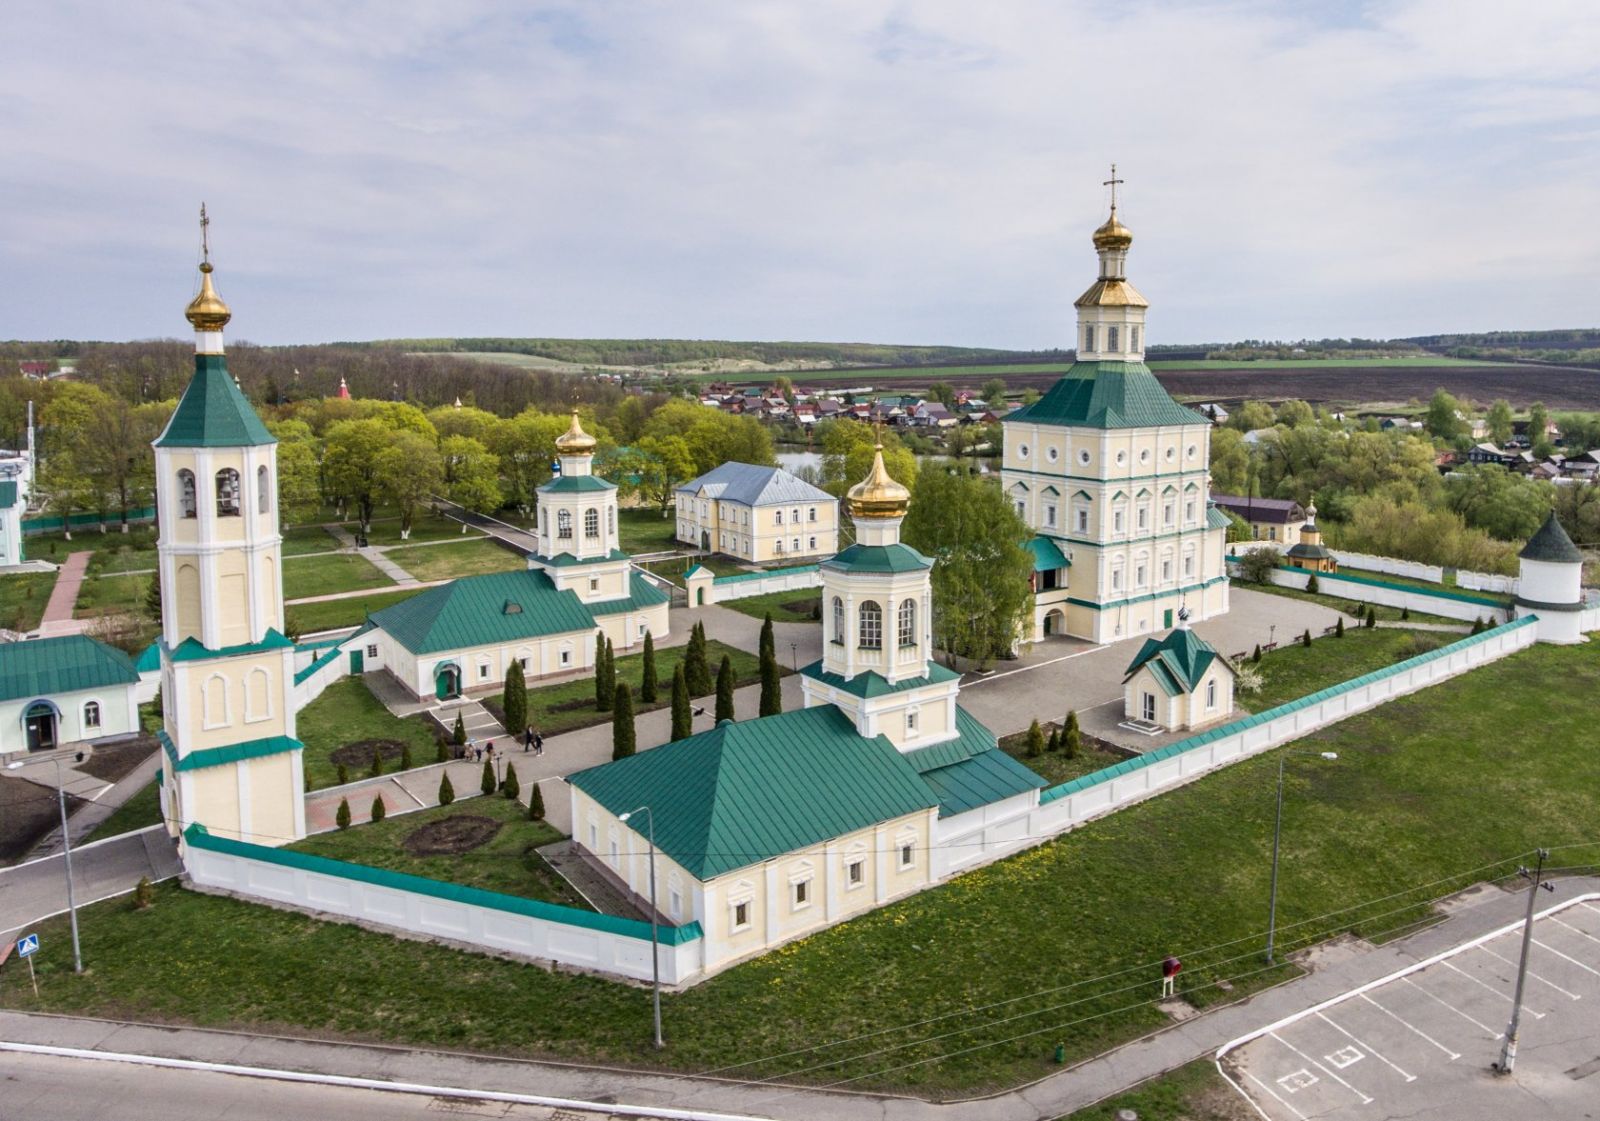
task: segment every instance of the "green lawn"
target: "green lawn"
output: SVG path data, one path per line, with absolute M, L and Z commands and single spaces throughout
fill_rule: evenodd
M 363 622 L 368 612 L 376 611 L 417 594 L 415 588 L 407 588 L 344 599 L 303 604 L 290 604 L 285 607 L 286 624 L 291 634 L 302 636 L 323 631 L 358 625 Z
M 1075 1060 L 1165 1025 L 1152 1004 L 1156 961 L 1173 952 L 1186 960 L 1180 988 L 1200 1005 L 1219 998 L 1213 982 L 1229 979 L 1234 999 L 1292 974 L 1293 968 L 1261 969 L 1278 753 L 1269 752 L 1089 824 L 1049 843 L 731 969 L 663 1002 L 668 1049 L 658 1056 L 649 1045 L 649 1001 L 642 989 L 573 972 L 539 969 L 162 884 L 148 912 L 114 900 L 82 911 L 86 975 L 74 977 L 63 919 L 44 923 L 37 1002 L 26 985 L 0 987 L 0 1005 L 73 1014 L 334 1034 L 411 1046 L 466 1048 L 569 1060 L 705 1071 L 742 1063 L 732 1076 L 785 1078 L 852 1088 L 971 1095 L 1049 1075 L 1058 1040 Z M 1285 953 L 1344 931 L 1381 939 L 1426 918 L 1425 902 L 1482 879 L 1508 874 L 1534 845 L 1551 846 L 1565 867 L 1600 860 L 1593 823 L 1600 814 L 1600 754 L 1592 746 L 1593 698 L 1600 690 L 1600 642 L 1573 647 L 1539 646 L 1322 730 L 1297 747 L 1339 752 L 1336 764 L 1297 759 L 1287 772 L 1278 943 Z M 152 968 L 149 946 L 163 946 L 162 963 Z
M 425 545 L 387 550 L 388 558 L 421 581 L 443 580 L 488 573 L 513 571 L 526 568 L 525 558 L 493 541 L 481 538 L 453 544 Z
M 664 519 L 657 508 L 652 507 L 623 509 L 618 512 L 619 545 L 622 550 L 631 554 L 665 551 L 680 547 L 674 538 L 676 522 L 670 509 Z
M 75 618 L 86 618 L 111 612 L 127 612 L 140 614 L 144 611 L 145 601 L 153 574 L 126 573 L 87 578 L 80 588 L 74 611 Z
M 152 527 L 139 527 L 125 535 L 114 532 L 98 539 L 96 543 L 105 547 L 96 549 L 89 566 L 89 574 L 96 575 L 154 569 L 156 565 L 156 533 Z M 87 536 L 79 534 L 72 544 L 76 546 Z M 33 542 L 30 538 L 27 548 L 31 550 Z M 27 555 L 34 556 L 30 550 Z
M 308 838 L 287 847 L 294 850 L 583 909 L 592 909 L 534 849 L 560 840 L 565 836 L 543 821 L 530 822 L 522 804 L 497 795 L 459 800 L 450 806 L 427 809 Z M 486 817 L 501 823 L 499 831 L 486 843 L 467 852 L 450 855 L 414 856 L 403 847 L 403 841 L 420 827 L 445 818 L 465 815 Z M 356 817 L 366 819 L 370 807 L 363 803 Z
M 1030 758 L 1026 752 L 1027 731 L 1000 738 L 1001 749 L 1046 780 L 1049 785 L 1057 785 L 1124 761 L 1128 756 L 1083 746 L 1076 758 L 1067 758 L 1063 753 L 1046 751 L 1041 755 Z M 1046 738 L 1046 747 L 1051 730 L 1060 727 L 1060 721 L 1041 721 L 1041 729 Z
M 528 689 L 528 710 L 530 723 L 545 735 L 610 721 L 610 714 L 596 711 L 594 705 L 594 679 L 590 677 Z M 617 657 L 616 664 L 618 681 L 627 681 L 633 692 L 636 713 L 669 705 L 673 671 L 683 657 L 686 646 L 657 649 L 655 654 L 658 680 L 658 700 L 652 705 L 640 699 L 643 668 L 643 653 Z M 707 656 L 713 680 L 724 654 L 730 657 L 738 686 L 759 681 L 759 660 L 757 656 L 710 639 L 707 643 Z M 497 704 L 503 703 L 500 694 L 491 699 Z M 786 666 L 780 666 L 782 674 L 791 672 Z
M 822 602 L 820 588 L 812 588 L 771 593 L 741 599 L 722 601 L 718 605 L 757 618 L 764 618 L 769 612 L 775 622 L 793 622 L 820 623 L 820 616 L 814 616 L 813 609 Z
M 0 576 L 0 626 L 17 631 L 28 631 L 37 627 L 56 580 L 56 572 L 23 572 Z
M 365 558 L 355 553 L 337 553 L 308 557 L 288 558 L 284 564 L 284 585 L 295 599 L 389 586 L 394 582 Z
M 159 797 L 159 785 L 153 780 L 137 792 L 108 818 L 76 844 L 101 839 L 159 824 L 162 820 Z
M 698 564 L 710 569 L 717 576 L 741 574 L 751 571 L 743 562 L 720 556 L 709 555 L 685 558 L 676 558 L 646 563 L 642 566 L 680 587 L 684 587 L 684 572 Z
M 486 536 L 481 531 L 468 527 L 466 534 L 462 533 L 462 523 L 429 513 L 419 513 L 414 520 L 410 537 L 403 542 L 400 535 L 400 521 L 398 517 L 375 519 L 369 524 L 368 543 L 372 546 L 391 546 L 443 540 L 469 540 Z M 348 522 L 342 527 L 353 536 L 359 533 L 359 522 Z
M 1238 707 L 1258 713 L 1460 639 L 1459 635 L 1385 628 L 1358 628 L 1348 625 L 1344 636 L 1313 634 L 1313 645 L 1308 648 L 1301 645 L 1297 636 L 1290 636 L 1256 666 L 1264 678 L 1261 692 L 1235 696 Z
M 339 542 L 320 525 L 312 525 L 282 529 L 281 554 L 286 558 L 307 554 L 329 552 L 341 547 Z
M 1241 581 L 1234 586 L 1242 589 L 1315 603 L 1347 614 L 1347 627 L 1354 619 L 1358 611 L 1364 614 L 1366 602 L 1320 593 L 1311 593 L 1278 585 L 1245 583 Z M 1461 620 L 1412 610 L 1404 616 L 1407 621 L 1446 624 L 1454 626 L 1470 625 Z M 1400 621 L 1403 613 L 1402 608 L 1373 605 L 1375 619 L 1379 621 Z
M 399 718 L 390 713 L 358 677 L 346 677 L 334 682 L 316 699 L 298 713 L 297 734 L 305 746 L 303 754 L 304 770 L 314 790 L 338 784 L 337 767 L 330 757 L 333 751 L 350 743 L 374 739 L 395 740 L 411 744 L 414 764 L 421 765 L 435 761 L 436 745 L 431 725 L 419 717 Z M 368 774 L 366 766 L 349 766 L 349 776 L 352 781 Z
M 1057 1121 L 1115 1121 L 1120 1110 L 1132 1110 L 1141 1121 L 1254 1121 L 1258 1116 L 1220 1075 L 1213 1060 L 1208 1057 L 1190 1063 L 1128 1091 Z

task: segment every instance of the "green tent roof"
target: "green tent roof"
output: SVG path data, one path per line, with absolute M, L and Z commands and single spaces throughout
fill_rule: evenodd
M 1207 424 L 1206 418 L 1174 401 L 1143 362 L 1096 361 L 1074 363 L 1060 380 L 1036 402 L 1009 415 L 1004 419 L 1043 424 L 1110 429 Z
M 872 546 L 857 543 L 850 546 L 833 557 L 821 563 L 820 567 L 835 570 L 874 573 L 900 573 L 932 568 L 933 561 L 910 546 L 898 543 L 890 545 Z
M 957 672 L 931 661 L 927 664 L 926 675 L 891 683 L 883 675 L 871 670 L 860 672 L 850 678 L 824 669 L 824 661 L 818 660 L 801 669 L 800 674 L 859 697 L 870 698 L 905 691 L 952 680 L 960 676 Z
M 558 590 L 547 574 L 536 569 L 461 578 L 427 591 L 371 614 L 370 620 L 415 655 L 514 641 L 547 634 L 594 630 L 594 617 L 572 590 Z
M 1152 667 L 1157 677 L 1166 686 L 1169 693 L 1192 692 L 1217 656 L 1214 648 L 1187 627 L 1180 626 L 1161 639 L 1148 638 L 1126 670 L 1125 682 L 1148 663 L 1154 663 Z
M 616 489 L 615 484 L 591 475 L 574 475 L 572 476 L 560 476 L 537 488 L 537 493 L 573 493 L 610 491 Z
M 165 429 L 155 442 L 157 447 L 225 447 L 267 445 L 277 443 L 228 372 L 224 356 L 196 354 L 195 372 Z
M 1577 548 L 1552 512 L 1537 532 L 1532 536 L 1519 554 L 1519 558 L 1550 563 L 1582 563 L 1583 555 Z
M 562 567 L 613 562 L 629 559 L 629 554 L 620 550 L 614 549 L 605 554 L 581 558 L 569 553 L 564 552 L 549 556 L 536 555 L 537 562 L 541 565 L 549 567 Z
M 119 686 L 137 682 L 139 675 L 131 659 L 121 651 L 82 634 L 0 644 L 0 700 L 28 699 L 73 691 Z
M 616 815 L 649 804 L 654 815 L 655 840 L 660 849 L 701 881 L 885 821 L 936 807 L 939 802 L 911 765 L 885 737 L 864 738 L 836 707 L 825 705 L 742 722 L 724 722 L 712 730 L 569 776 L 568 781 Z
M 1049 538 L 1035 536 L 1026 543 L 1033 557 L 1033 570 L 1037 572 L 1053 570 L 1070 566 L 1070 562 L 1055 542 Z

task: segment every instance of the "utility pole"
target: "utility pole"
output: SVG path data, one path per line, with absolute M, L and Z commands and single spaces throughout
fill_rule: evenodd
M 1538 889 L 1554 892 L 1554 885 L 1543 881 L 1543 867 L 1548 855 L 1548 850 L 1538 849 L 1535 869 L 1531 872 L 1525 867 L 1519 868 L 1519 875 L 1531 881 L 1526 912 L 1521 951 L 1510 1022 L 1505 1034 L 1500 1059 L 1490 1067 L 1498 1075 L 1506 1076 L 1512 1073 L 1516 1058 L 1522 1001 L 1530 951 Z

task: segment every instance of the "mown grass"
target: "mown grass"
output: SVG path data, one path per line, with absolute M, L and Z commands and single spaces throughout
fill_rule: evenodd
M 1222 1078 L 1211 1058 L 1207 1057 L 1178 1068 L 1126 1092 L 1074 1113 L 1057 1121 L 1115 1121 L 1123 1110 L 1132 1110 L 1141 1121 L 1254 1121 L 1259 1116 Z
M 664 519 L 657 508 L 650 507 L 623 509 L 618 512 L 619 547 L 624 551 L 633 554 L 664 551 L 681 547 L 675 539 L 676 522 L 670 510 Z
M 329 552 L 341 548 L 339 541 L 320 525 L 312 525 L 282 529 L 281 553 L 286 558 L 315 553 Z
M 1459 639 L 1459 635 L 1388 628 L 1347 627 L 1344 636 L 1314 634 L 1311 647 L 1302 646 L 1298 636 L 1291 636 L 1255 665 L 1263 677 L 1263 688 L 1255 694 L 1236 693 L 1236 705 L 1248 712 L 1260 712 L 1409 658 Z
M 298 713 L 296 723 L 298 736 L 305 745 L 303 756 L 304 771 L 314 790 L 338 784 L 337 766 L 330 757 L 333 751 L 348 744 L 369 739 L 397 740 L 411 745 L 415 766 L 435 761 L 436 745 L 431 726 L 420 717 L 399 718 L 389 712 L 359 677 L 347 677 L 330 684 L 322 694 Z M 351 781 L 364 777 L 368 772 L 366 766 L 353 766 L 348 768 Z M 388 769 L 396 769 L 392 760 Z
M 311 837 L 287 847 L 293 850 L 488 890 L 592 911 L 586 901 L 534 850 L 562 839 L 564 835 L 543 821 L 529 821 L 524 805 L 498 795 L 474 797 L 446 805 Z M 499 830 L 487 843 L 468 851 L 446 855 L 413 856 L 402 843 L 419 828 L 440 820 L 465 815 L 489 818 L 501 824 Z M 370 808 L 366 802 L 353 808 L 364 821 Z
M 76 844 L 80 844 L 144 828 L 161 823 L 160 789 L 157 783 L 153 780 L 138 791 L 109 817 Z
M 1028 732 L 1024 731 L 1000 738 L 999 743 L 1003 750 L 1046 780 L 1047 784 L 1052 786 L 1061 784 L 1124 761 L 1127 756 L 1083 745 L 1076 757 L 1068 758 L 1063 751 L 1045 751 L 1037 756 L 1030 757 L 1027 753 Z M 1061 727 L 1061 721 L 1041 721 L 1041 730 L 1046 739 L 1046 747 L 1051 732 Z
M 708 555 L 646 562 L 640 566 L 679 586 L 684 587 L 685 572 L 698 564 L 712 571 L 715 576 L 735 575 L 752 571 L 742 562 L 721 556 Z
M 89 973 L 74 977 L 62 920 L 43 923 L 39 1001 L 25 985 L 0 988 L 0 1005 L 251 1029 L 327 1032 L 390 1042 L 790 1079 L 859 1088 L 967 1095 L 1038 1078 L 1057 1069 L 1050 1056 L 1058 1040 L 1075 1060 L 1161 1026 L 1155 964 L 1170 952 L 1186 960 L 1180 988 L 1198 1005 L 1217 1001 L 1216 980 L 1229 979 L 1236 997 L 1292 973 L 1292 966 L 1262 972 L 1277 752 L 1269 752 L 1077 829 L 1047 844 L 745 963 L 663 1001 L 668 1050 L 650 1049 L 648 996 L 632 986 L 470 954 L 163 885 L 148 912 L 118 900 L 84 909 L 81 924 Z M 1596 861 L 1594 822 L 1600 814 L 1600 753 L 1592 748 L 1593 698 L 1600 689 L 1600 642 L 1576 647 L 1539 646 L 1322 730 L 1297 748 L 1338 751 L 1338 762 L 1288 768 L 1279 897 L 1279 945 L 1286 953 L 1347 929 L 1376 938 L 1426 918 L 1425 901 L 1513 869 L 1521 853 L 1550 845 L 1567 867 Z
M 142 613 L 153 574 L 123 573 L 86 578 L 80 588 L 74 610 L 74 617 L 83 618 L 114 612 Z
M 387 550 L 388 559 L 422 581 L 442 580 L 489 573 L 513 571 L 526 568 L 526 559 L 491 540 L 479 539 L 453 544 L 425 545 Z
M 1368 604 L 1362 601 L 1322 593 L 1310 593 L 1300 590 L 1272 584 L 1252 584 L 1241 583 L 1236 585 L 1252 591 L 1310 602 L 1344 613 L 1347 617 L 1347 626 L 1351 625 L 1359 613 L 1363 617 Z M 1388 622 L 1399 621 L 1446 624 L 1453 626 L 1469 626 L 1461 620 L 1417 611 L 1404 612 L 1402 608 L 1372 604 L 1375 620 Z
M 481 531 L 469 527 L 466 532 L 462 533 L 462 523 L 440 516 L 425 514 L 416 516 L 409 538 L 401 540 L 399 518 L 374 519 L 370 524 L 367 536 L 369 545 L 379 547 L 414 544 L 433 541 L 459 539 L 465 541 L 483 537 Z M 359 522 L 347 522 L 342 527 L 354 537 L 360 532 Z
M 821 602 L 821 589 L 813 588 L 778 592 L 732 600 L 722 601 L 717 605 L 760 619 L 770 613 L 775 622 L 799 622 L 820 624 L 820 616 L 814 612 Z
M 285 609 L 286 624 L 291 634 L 302 636 L 323 631 L 355 626 L 363 622 L 367 614 L 392 605 L 417 594 L 419 589 L 406 588 L 369 595 L 314 603 L 288 604 Z
M 308 597 L 392 586 L 393 581 L 363 557 L 353 553 L 335 553 L 323 555 L 289 558 L 284 561 L 284 585 L 295 598 Z
M 57 578 L 55 572 L 23 572 L 0 576 L 0 626 L 20 632 L 32 630 L 38 626 Z

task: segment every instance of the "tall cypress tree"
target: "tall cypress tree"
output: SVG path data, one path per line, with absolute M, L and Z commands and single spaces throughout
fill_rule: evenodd
M 725 719 L 730 720 L 735 719 L 734 700 L 734 675 L 730 656 L 724 655 L 721 661 L 716 680 L 716 695 L 715 718 L 718 723 Z
M 764 657 L 770 655 L 775 657 L 775 642 L 773 620 L 771 613 L 767 612 L 764 617 L 764 621 L 759 640 L 759 654 Z
M 602 632 L 597 632 L 594 666 L 595 701 L 597 711 L 606 712 L 611 711 L 614 698 L 614 678 L 608 674 L 608 642 Z
M 702 624 L 696 623 L 692 629 L 683 660 L 687 684 L 691 696 L 703 696 L 712 691 L 713 686 L 707 656 L 707 643 Z
M 692 713 L 687 680 L 683 665 L 679 663 L 674 669 L 671 706 L 671 739 L 675 741 L 689 736 L 692 731 Z
M 507 731 L 514 737 L 521 736 L 527 724 L 527 692 L 524 673 L 520 661 L 512 658 L 505 680 L 502 705 L 505 716 Z
M 640 698 L 643 703 L 655 703 L 657 699 L 658 685 L 653 636 L 647 630 L 644 641 Z
M 763 648 L 760 658 L 760 691 L 759 714 L 764 717 L 782 713 L 782 705 L 780 675 L 775 655 L 771 649 Z
M 153 621 L 159 624 L 162 619 L 162 591 L 159 568 L 157 568 L 150 581 L 145 599 L 144 608 L 146 616 Z
M 631 688 L 625 680 L 616 686 L 613 722 L 613 760 L 617 760 L 634 754 L 636 749 L 636 732 Z

